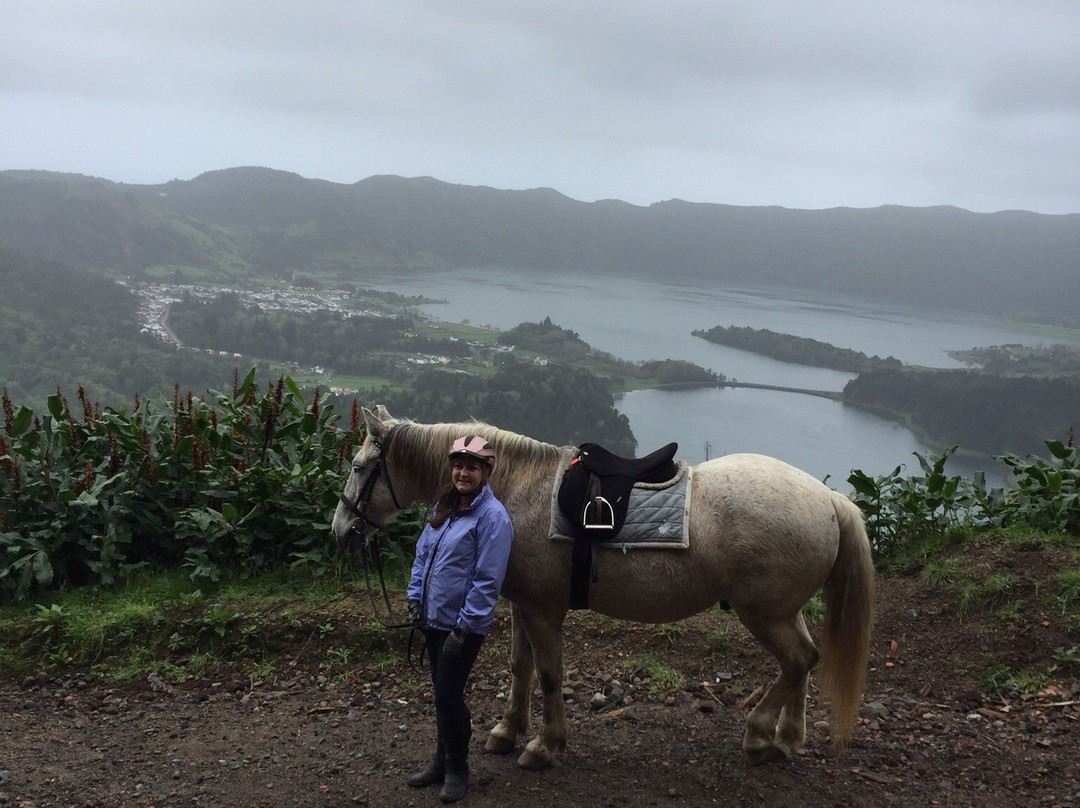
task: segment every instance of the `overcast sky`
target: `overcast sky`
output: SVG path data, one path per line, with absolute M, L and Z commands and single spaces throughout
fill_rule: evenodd
M 1024 209 L 1047 213 L 1080 212 L 1080 8 L 1079 0 L 816 0 L 286 0 L 0 0 L 0 169 L 42 169 L 90 174 L 121 182 L 157 183 L 233 166 L 261 165 L 346 184 L 377 174 L 431 176 L 448 182 L 516 189 L 551 187 L 580 201 L 614 198 L 642 205 L 667 199 L 805 208 L 951 204 L 979 211 Z

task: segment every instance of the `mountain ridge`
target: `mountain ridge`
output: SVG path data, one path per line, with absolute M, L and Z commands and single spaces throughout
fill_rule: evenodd
M 204 172 L 193 179 L 138 186 L 80 175 L 18 170 L 0 172 L 0 241 L 27 256 L 60 261 L 80 269 L 138 278 L 154 268 L 175 267 L 225 279 L 322 275 L 359 282 L 370 271 L 499 267 L 512 271 L 585 271 L 623 276 L 663 277 L 674 282 L 783 286 L 1076 325 L 1075 301 L 1080 298 L 1080 214 L 1041 214 L 1028 211 L 973 212 L 953 206 L 797 209 L 774 206 L 749 207 L 671 199 L 643 206 L 617 200 L 579 201 L 550 188 L 509 190 L 449 183 L 430 177 L 374 175 L 350 184 L 307 178 L 293 172 L 252 166 Z

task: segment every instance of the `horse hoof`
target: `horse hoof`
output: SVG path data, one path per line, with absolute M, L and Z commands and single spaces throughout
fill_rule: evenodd
M 744 750 L 751 765 L 756 766 L 779 761 L 787 760 L 788 756 L 782 748 L 771 744 L 754 748 L 747 748 Z
M 539 751 L 530 744 L 518 758 L 518 765 L 522 768 L 531 771 L 539 771 L 550 767 L 553 763 L 553 755 L 545 750 Z
M 489 735 L 484 748 L 489 752 L 502 755 L 508 754 L 514 750 L 516 746 L 515 740 L 502 735 L 498 735 L 493 731 Z

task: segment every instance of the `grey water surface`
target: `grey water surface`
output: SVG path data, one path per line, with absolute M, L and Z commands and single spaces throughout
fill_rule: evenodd
M 817 339 L 841 347 L 930 367 L 960 367 L 946 351 L 1012 343 L 1038 345 L 1048 341 L 1012 328 L 991 318 L 948 310 L 903 308 L 876 302 L 792 290 L 702 287 L 574 272 L 533 274 L 521 271 L 483 269 L 376 278 L 363 283 L 373 288 L 448 301 L 420 307 L 432 319 L 505 329 L 550 317 L 555 324 L 575 331 L 591 346 L 625 360 L 680 359 L 696 363 L 737 381 L 839 392 L 853 374 L 784 363 L 691 336 L 692 330 L 733 325 L 767 329 Z M 912 452 L 930 452 L 908 429 L 841 402 L 802 394 L 746 388 L 667 390 L 641 390 L 622 395 L 615 404 L 628 418 L 641 455 L 673 439 L 680 443 L 679 456 L 691 463 L 731 452 L 755 452 L 779 457 L 844 491 L 852 468 L 877 477 L 901 465 L 912 474 L 920 468 Z M 995 460 L 953 457 L 947 471 L 967 476 L 982 469 L 992 484 L 1002 485 L 1006 470 Z

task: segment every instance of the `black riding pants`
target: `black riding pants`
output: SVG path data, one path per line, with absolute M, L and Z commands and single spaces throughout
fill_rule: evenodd
M 425 634 L 426 649 L 429 657 L 437 721 L 438 741 L 436 760 L 443 757 L 446 770 L 462 773 L 466 772 L 471 734 L 471 714 L 466 704 L 464 696 L 467 681 L 484 640 L 484 635 L 466 634 L 460 658 L 453 660 L 449 659 L 441 652 L 449 631 L 426 629 Z

